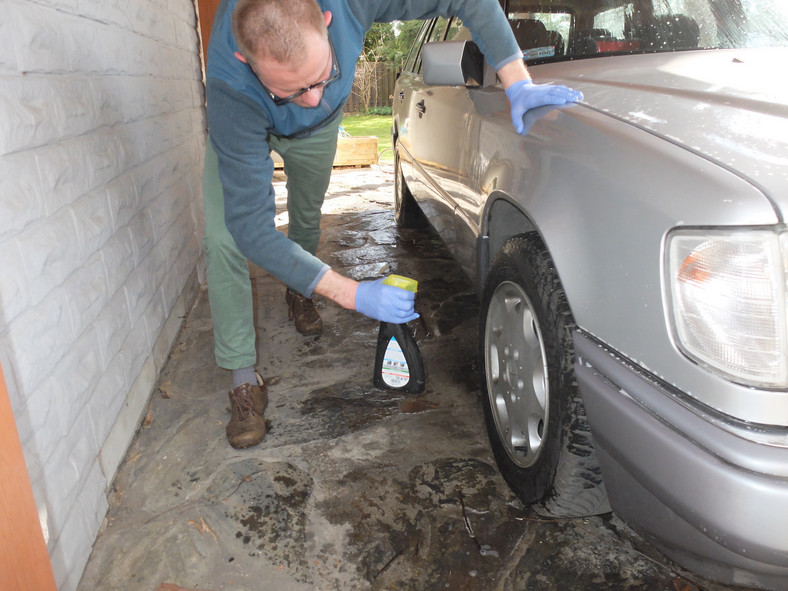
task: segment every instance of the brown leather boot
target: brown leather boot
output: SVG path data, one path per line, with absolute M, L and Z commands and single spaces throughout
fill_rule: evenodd
M 268 403 L 267 389 L 264 384 L 261 386 L 245 383 L 230 391 L 229 395 L 232 417 L 226 427 L 226 434 L 229 442 L 235 449 L 242 449 L 257 445 L 262 441 L 266 434 L 265 420 L 263 414 Z
M 305 297 L 297 292 L 287 289 L 286 294 L 286 300 L 288 307 L 288 320 L 295 320 L 295 326 L 298 332 L 305 336 L 318 335 L 322 333 L 322 320 L 314 305 L 313 300 Z
M 257 381 L 257 386 L 251 388 L 252 396 L 254 404 L 255 412 L 260 415 L 263 416 L 268 404 L 268 394 L 267 387 L 262 377 L 256 369 L 255 374 Z

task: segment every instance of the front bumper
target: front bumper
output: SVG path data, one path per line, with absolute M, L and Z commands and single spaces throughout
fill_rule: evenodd
M 577 331 L 574 336 L 577 359 L 575 368 L 609 498 L 615 512 L 659 547 L 669 557 L 690 570 L 719 581 L 768 589 L 788 589 L 788 448 L 747 439 L 745 427 L 727 428 L 725 416 L 692 403 L 690 398 L 663 383 L 587 335 Z

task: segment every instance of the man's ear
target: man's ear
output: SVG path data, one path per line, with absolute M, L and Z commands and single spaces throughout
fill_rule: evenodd
M 236 51 L 234 54 L 235 58 L 242 62 L 246 64 L 247 62 L 246 58 L 243 55 Z
M 322 14 L 324 14 L 324 18 L 326 26 L 330 24 L 332 19 L 332 15 L 331 11 L 326 11 Z

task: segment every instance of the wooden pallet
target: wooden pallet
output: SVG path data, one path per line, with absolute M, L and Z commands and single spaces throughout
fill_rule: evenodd
M 369 166 L 378 162 L 378 138 L 375 136 L 359 136 L 357 137 L 342 137 L 338 138 L 337 150 L 334 162 L 334 167 L 351 166 Z M 279 169 L 283 168 L 283 163 L 280 156 L 276 152 L 272 152 L 275 168 Z

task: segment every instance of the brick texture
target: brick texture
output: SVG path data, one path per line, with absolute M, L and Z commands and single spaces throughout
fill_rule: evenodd
M 59 590 L 75 590 L 107 508 L 106 492 L 141 418 L 157 374 L 176 335 L 181 317 L 196 294 L 203 267 L 200 241 L 202 230 L 201 172 L 205 138 L 204 93 L 194 6 L 192 0 L 4 0 L 0 33 L 0 215 L 0 355 Z

